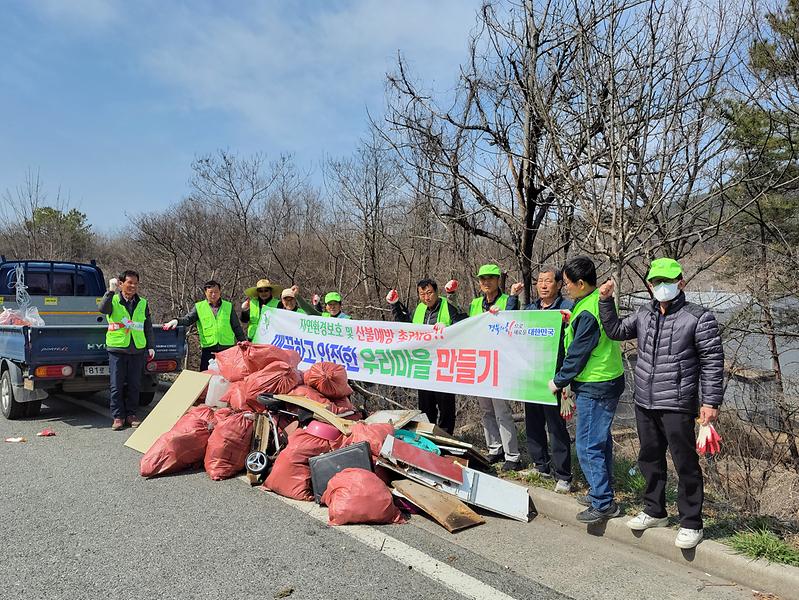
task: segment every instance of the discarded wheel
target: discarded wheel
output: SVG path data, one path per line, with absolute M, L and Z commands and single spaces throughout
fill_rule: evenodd
M 248 454 L 245 464 L 247 471 L 255 475 L 260 475 L 266 472 L 268 465 L 268 458 L 265 453 L 258 451 L 253 451 Z

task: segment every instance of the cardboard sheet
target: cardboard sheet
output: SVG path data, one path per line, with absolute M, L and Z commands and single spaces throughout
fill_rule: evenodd
M 393 481 L 393 487 L 406 499 L 430 516 L 451 533 L 476 525 L 485 523 L 485 519 L 467 506 L 457 498 L 410 480 Z
M 170 430 L 178 420 L 194 403 L 208 385 L 211 375 L 185 370 L 179 376 L 155 407 L 128 439 L 124 445 L 145 454 L 157 439 L 164 433 Z

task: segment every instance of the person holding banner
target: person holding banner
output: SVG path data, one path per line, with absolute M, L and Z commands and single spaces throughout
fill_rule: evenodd
M 294 286 L 296 298 L 299 305 L 307 314 L 317 316 L 345 319 L 352 319 L 349 315 L 341 311 L 342 303 L 341 293 L 333 291 L 326 294 L 324 298 L 324 310 L 319 310 L 319 308 L 308 302 L 299 295 L 299 288 Z M 318 296 L 313 297 L 315 302 Z
M 619 342 L 609 339 L 600 321 L 596 267 L 589 257 L 579 256 L 569 260 L 563 268 L 563 290 L 575 303 L 570 321 L 564 336 L 565 357 L 561 366 L 549 384 L 551 392 L 558 394 L 569 385 L 575 394 L 577 414 L 576 440 L 575 444 L 579 462 L 590 488 L 589 495 L 582 500 L 588 507 L 577 515 L 577 520 L 588 525 L 618 516 L 621 510 L 614 499 L 612 445 L 611 428 L 616 409 L 625 384 L 621 350 Z
M 258 326 L 263 308 L 280 308 L 281 302 L 277 295 L 281 293 L 282 289 L 280 286 L 273 284 L 267 279 L 260 279 L 254 287 L 246 289 L 244 293 L 247 298 L 241 305 L 241 323 L 247 327 L 247 339 L 252 341 Z
M 200 371 L 206 371 L 213 354 L 234 346 L 237 341 L 243 341 L 247 339 L 231 302 L 221 298 L 221 285 L 212 279 L 204 284 L 205 299 L 196 303 L 190 312 L 182 317 L 170 321 L 164 325 L 163 329 L 173 329 L 180 325 L 188 327 L 196 322 L 202 350 L 201 354 Z
M 556 478 L 555 492 L 568 493 L 572 491 L 571 441 L 565 419 L 558 405 L 546 405 L 530 402 L 524 403 L 526 439 L 528 453 L 537 473 L 545 478 Z M 539 270 L 536 283 L 537 300 L 525 306 L 523 310 L 557 310 L 564 313 L 564 324 L 568 324 L 568 317 L 575 304 L 561 295 L 562 281 L 562 274 L 559 269 L 546 265 Z M 566 325 L 561 331 L 561 343 L 559 347 L 557 362 L 557 370 L 562 365 L 565 353 L 562 343 Z M 524 283 L 516 283 L 511 286 L 511 296 L 518 295 L 524 288 Z
M 307 314 L 305 310 L 299 307 L 296 298 L 295 286 L 282 291 L 281 296 L 281 308 L 282 308 L 291 312 L 296 312 L 299 314 Z
M 487 398 L 478 398 L 482 416 L 482 422 L 490 461 L 493 465 L 504 460 L 501 471 L 518 471 L 526 466 L 519 451 L 517 434 L 510 403 L 506 400 Z M 501 269 L 496 264 L 485 264 L 480 267 L 477 274 L 481 291 L 481 295 L 473 299 L 470 305 L 469 316 L 474 317 L 486 312 L 496 313 L 501 310 L 516 310 L 518 298 L 504 294 L 500 288 Z
M 439 296 L 437 283 L 433 279 L 425 278 L 416 283 L 419 302 L 411 315 L 407 307 L 399 301 L 399 295 L 396 289 L 390 290 L 385 298 L 391 306 L 394 319 L 399 322 L 433 325 L 439 328 L 459 322 L 467 317 L 455 304 Z M 436 424 L 448 433 L 453 435 L 456 417 L 456 395 L 449 393 L 418 389 L 418 405 L 428 418 L 431 423 Z M 445 285 L 445 292 L 450 293 L 457 291 L 458 283 L 455 279 Z

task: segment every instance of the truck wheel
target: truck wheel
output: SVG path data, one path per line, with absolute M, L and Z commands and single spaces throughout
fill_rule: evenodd
M 151 404 L 155 396 L 155 392 L 141 392 L 139 396 L 139 406 L 147 406 Z
M 23 404 L 25 411 L 25 417 L 36 417 L 40 414 L 42 402 L 40 401 L 31 401 Z
M 15 401 L 14 396 L 13 388 L 9 371 L 4 371 L 0 377 L 0 410 L 7 419 L 11 420 L 15 420 L 20 418 L 26 416 L 25 404 Z

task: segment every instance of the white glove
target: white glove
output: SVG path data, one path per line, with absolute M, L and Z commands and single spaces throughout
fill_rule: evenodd
M 108 283 L 109 283 L 108 289 L 112 292 L 116 292 L 118 290 L 119 286 L 119 282 L 117 278 L 113 278 L 111 279 L 110 279 Z
M 458 290 L 459 284 L 458 280 L 452 279 L 445 284 L 445 288 L 444 288 L 446 293 L 453 293 Z
M 567 388 L 561 390 L 560 407 L 560 413 L 563 419 L 568 421 L 574 416 L 576 408 L 569 389 Z
M 155 354 L 155 350 L 151 349 L 148 349 L 148 362 L 154 360 Z
M 396 289 L 391 289 L 386 296 L 386 301 L 391 305 L 395 304 L 399 301 L 399 297 L 398 293 Z
M 250 306 L 250 300 L 248 299 L 241 304 L 241 309 L 244 310 L 249 310 Z
M 169 330 L 174 329 L 176 328 L 178 324 L 178 319 L 174 319 L 164 324 L 162 328 L 164 330 Z
M 320 294 L 314 294 L 312 298 L 312 303 L 314 306 L 318 305 L 321 300 L 321 297 L 318 295 Z

